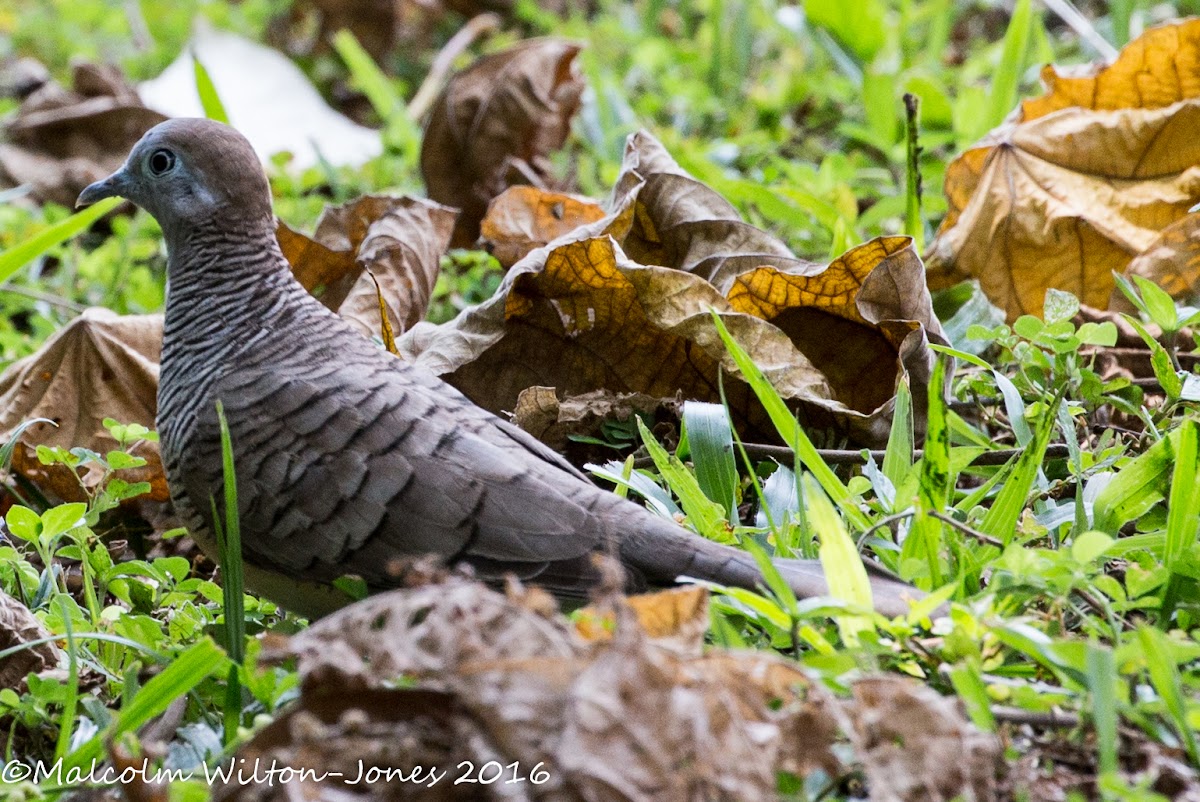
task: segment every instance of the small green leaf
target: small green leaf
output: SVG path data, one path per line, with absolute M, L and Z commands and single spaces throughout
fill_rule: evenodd
M 1051 325 L 1071 321 L 1080 310 L 1080 304 L 1077 298 L 1071 293 L 1051 288 L 1046 293 L 1043 310 L 1043 317 L 1046 323 Z
M 68 503 L 51 508 L 41 515 L 42 537 L 49 540 L 78 526 L 83 524 L 87 510 L 87 505 L 83 503 Z
M 1081 343 L 1087 345 L 1109 347 L 1113 346 L 1117 343 L 1118 332 L 1114 323 L 1110 321 L 1105 321 L 1101 323 L 1087 322 L 1081 325 L 1076 334 Z
M 1104 533 L 1096 531 L 1085 531 L 1075 538 L 1071 546 L 1071 554 L 1073 559 L 1080 564 L 1090 564 L 1104 554 L 1114 543 L 1114 539 Z
M 41 531 L 41 518 L 37 513 L 26 507 L 19 505 L 15 505 L 10 508 L 5 517 L 6 523 L 11 534 L 21 540 L 32 543 L 36 543 Z
M 1140 276 L 1134 276 L 1133 280 L 1139 289 L 1147 310 L 1150 320 L 1156 324 L 1166 332 L 1173 332 L 1178 330 L 1178 312 L 1173 298 L 1165 291 L 1156 284 Z
M 148 462 L 145 458 L 134 456 L 122 451 L 114 450 L 108 452 L 104 458 L 110 468 L 114 470 L 120 470 L 145 466 Z
M 1043 321 L 1031 315 L 1022 315 L 1013 324 L 1013 331 L 1020 336 L 1033 341 L 1045 328 Z

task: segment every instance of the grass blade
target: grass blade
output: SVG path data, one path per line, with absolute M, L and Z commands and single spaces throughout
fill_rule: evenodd
M 914 438 L 911 392 L 906 377 L 898 384 L 892 423 L 882 465 L 883 474 L 892 482 L 893 486 L 898 489 L 911 472 L 913 466 Z
M 724 406 L 718 404 L 687 401 L 683 409 L 683 421 L 686 439 L 697 482 L 706 496 L 723 507 L 730 524 L 738 524 L 736 493 L 738 478 L 733 452 L 733 436 L 728 414 Z
M 231 438 L 222 403 L 218 399 L 216 407 L 221 436 L 223 471 L 225 520 L 223 526 L 218 523 L 215 498 L 213 502 L 213 517 L 218 543 L 218 554 L 221 571 L 224 615 L 224 645 L 231 659 L 228 673 L 223 715 L 225 744 L 231 744 L 236 737 L 241 718 L 241 688 L 239 668 L 244 660 L 245 629 L 243 561 L 240 537 L 240 525 L 236 476 Z
M 981 524 L 982 531 L 997 537 L 1006 545 L 1010 543 L 1015 533 L 1020 514 L 1025 507 L 1029 494 L 1037 480 L 1046 450 L 1057 421 L 1055 414 L 1047 411 L 1040 419 L 1032 442 L 1021 453 L 1011 475 L 1003 485 Z M 1067 390 L 1065 384 L 1050 403 L 1048 410 L 1057 410 Z
M 74 214 L 34 236 L 0 254 L 0 282 L 7 281 L 19 268 L 63 242 L 85 231 L 97 220 L 124 201 L 119 198 L 108 198 Z
M 871 527 L 868 518 L 858 507 L 846 486 L 824 461 L 778 392 L 746 352 L 731 335 L 717 312 L 713 309 L 712 316 L 718 333 L 743 376 L 762 404 L 784 442 L 793 445 L 797 460 L 811 472 L 823 489 L 859 532 Z
M 1118 769 L 1117 755 L 1118 741 L 1117 734 L 1118 720 L 1116 687 L 1119 681 L 1114 655 L 1111 649 L 1094 642 L 1088 642 L 1086 661 L 1089 687 L 1092 695 L 1092 714 L 1096 735 L 1099 767 L 1102 774 L 1112 774 Z
M 929 573 L 930 589 L 940 587 L 943 583 L 940 563 L 943 523 L 929 513 L 944 511 L 949 502 L 954 481 L 951 475 L 950 456 L 950 437 L 944 391 L 947 360 L 939 355 L 935 363 L 929 385 L 925 448 L 920 464 L 920 475 L 918 485 L 918 513 L 913 522 L 911 531 L 903 546 L 902 557 L 923 560 L 928 567 Z
M 1152 686 L 1161 698 L 1193 766 L 1200 760 L 1200 752 L 1197 745 L 1196 734 L 1188 719 L 1188 707 L 1183 694 L 1178 668 L 1172 656 L 1174 651 L 1167 637 L 1158 631 L 1148 627 L 1142 627 L 1138 631 Z
M 861 608 L 870 609 L 873 605 L 870 582 L 860 555 L 842 520 L 824 492 L 810 475 L 805 475 L 802 484 L 806 511 L 811 525 L 819 540 L 819 556 L 831 596 Z M 862 616 L 842 615 L 835 618 L 842 640 L 849 646 L 858 645 L 858 635 L 873 628 L 870 618 Z
M 1020 80 L 1026 63 L 1033 26 L 1034 15 L 1031 0 L 1017 0 L 1004 39 L 1001 60 L 992 80 L 991 102 L 987 130 L 1000 124 L 1017 103 Z
M 209 73 L 194 52 L 192 58 L 195 84 L 205 116 L 212 120 L 226 124 L 230 124 L 230 120 Z
M 706 538 L 719 542 L 730 543 L 736 541 L 726 521 L 724 510 L 703 492 L 696 478 L 678 458 L 671 455 L 658 442 L 640 418 L 636 418 L 641 437 L 660 474 L 677 496 L 691 526 Z
M 205 639 L 190 647 L 171 662 L 160 673 L 149 680 L 117 716 L 116 720 L 108 730 L 96 735 L 63 760 L 63 772 L 73 768 L 85 769 L 102 758 L 106 743 L 128 732 L 134 731 L 151 719 L 161 714 L 176 699 L 192 690 L 201 682 L 228 663 L 228 657 L 212 640 Z

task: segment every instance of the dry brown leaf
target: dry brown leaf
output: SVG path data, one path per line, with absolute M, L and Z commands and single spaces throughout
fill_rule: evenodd
M 1162 229 L 1157 238 L 1131 261 L 1125 271 L 1127 276 L 1139 276 L 1153 282 L 1168 292 L 1173 298 L 1193 304 L 1200 300 L 1200 213 L 1193 213 L 1185 216 Z M 1120 290 L 1114 287 L 1108 308 L 1132 313 L 1136 310 Z
M 587 199 L 572 195 L 551 192 L 528 186 L 516 186 L 508 189 L 491 201 L 486 215 L 480 224 L 482 241 L 487 249 L 506 270 L 536 248 L 541 247 L 579 227 L 604 218 L 606 213 L 601 206 Z
M 623 601 L 633 613 L 642 631 L 661 645 L 675 649 L 680 654 L 698 656 L 702 653 L 704 638 L 709 626 L 708 591 L 701 586 L 685 586 L 651 593 L 626 597 Z M 588 641 L 606 640 L 612 637 L 616 618 L 614 611 L 605 606 L 589 605 L 576 613 L 575 626 L 580 635 Z
M 474 245 L 490 201 L 510 186 L 520 184 L 546 185 L 552 176 L 548 156 L 562 145 L 569 131 L 570 122 L 578 108 L 584 85 L 574 64 L 580 45 L 555 39 L 537 39 L 521 43 L 499 53 L 483 57 L 452 79 L 432 109 L 422 145 L 421 170 L 431 199 L 461 209 L 452 242 L 456 248 Z
M 31 673 L 37 673 L 58 667 L 63 655 L 52 641 L 28 647 L 0 660 L 0 689 L 23 690 L 26 677 Z M 0 590 L 0 651 L 45 638 L 51 634 L 25 605 Z
M 145 131 L 167 118 L 144 107 L 133 89 L 115 67 L 80 64 L 73 69 L 74 90 L 67 90 L 54 82 L 46 82 L 25 99 L 15 117 L 6 127 L 9 142 L 0 144 L 0 186 L 32 185 L 34 199 L 73 207 L 78 194 L 85 186 L 114 172 L 122 165 L 129 151 Z
M 872 802 L 944 802 L 965 798 L 981 802 L 998 799 L 996 778 L 1002 765 L 1002 747 L 997 736 L 977 730 L 962 714 L 957 697 L 944 697 L 925 685 L 894 676 L 881 676 L 860 680 L 853 685 L 854 698 L 842 706 L 848 720 L 847 729 L 866 772 Z
M 604 218 L 586 224 L 526 256 L 510 270 L 497 294 L 440 328 L 422 323 L 400 339 L 401 353 L 440 374 L 482 406 L 496 412 L 514 409 L 521 392 L 532 386 L 553 387 L 568 397 L 601 391 L 718 401 L 718 373 L 726 371 L 726 393 L 737 421 L 758 436 L 769 436 L 773 428 L 739 375 L 716 332 L 709 310 L 715 310 L 784 396 L 802 408 L 811 427 L 831 427 L 869 444 L 885 439 L 895 386 L 907 370 L 912 387 L 925 386 L 931 362 L 926 338 L 941 338 L 940 327 L 933 315 L 920 261 L 903 240 L 882 240 L 862 246 L 828 268 L 795 259 L 777 239 L 737 219 L 734 209 L 711 189 L 683 173 L 653 136 L 642 132 L 630 138 L 625 164 Z M 777 304 L 768 310 L 780 322 L 803 319 L 811 329 L 788 329 L 767 320 L 769 296 L 751 304 L 755 289 L 771 284 L 752 271 L 769 264 L 777 276 L 794 275 L 801 285 L 823 282 L 839 289 L 832 295 L 795 293 L 787 309 Z
M 1040 315 L 1047 288 L 1069 290 L 1087 305 L 1106 307 L 1113 290 L 1112 271 L 1124 271 L 1140 253 L 1138 270 L 1144 275 L 1184 274 L 1187 286 L 1195 281 L 1187 257 L 1165 229 L 1183 218 L 1200 196 L 1200 141 L 1193 135 L 1200 122 L 1200 65 L 1196 58 L 1200 21 L 1192 20 L 1153 29 L 1125 48 L 1116 62 L 1091 76 L 1063 77 L 1051 69 L 1044 74 L 1050 89 L 1044 97 L 1025 102 L 1017 119 L 1000 127 L 949 165 L 944 185 L 950 209 L 927 254 L 930 286 L 936 290 L 968 277 L 977 277 L 985 293 L 1013 319 L 1022 314 Z
M 365 196 L 342 206 L 325 208 L 311 239 L 280 223 L 276 232 L 282 249 L 300 283 L 330 308 L 357 326 L 368 337 L 381 335 L 380 292 L 387 306 L 392 329 L 401 332 L 411 327 L 425 315 L 439 271 L 441 256 L 448 244 L 456 212 L 439 204 L 411 197 Z M 375 280 L 363 268 L 369 268 Z
M 290 640 L 290 652 L 296 656 L 301 674 L 316 681 L 335 673 L 342 682 L 365 688 L 383 688 L 391 679 L 402 675 L 419 679 L 424 688 L 442 690 L 449 686 L 447 675 L 468 662 L 508 659 L 569 657 L 577 653 L 582 642 L 562 615 L 545 616 L 538 608 L 536 597 L 529 606 L 462 578 L 452 578 L 443 583 L 375 595 L 324 618 Z
M 540 763 L 546 781 L 506 786 L 504 798 L 574 800 L 772 799 L 780 770 L 801 774 L 818 766 L 831 773 L 840 767 L 831 750 L 838 730 L 833 698 L 810 684 L 796 665 L 766 653 L 683 653 L 647 636 L 632 610 L 615 597 L 603 602 L 617 610 L 614 637 L 590 644 L 579 638 L 564 615 L 533 610 L 522 598 L 507 598 L 476 584 L 452 578 L 448 583 L 386 593 L 344 609 L 290 640 L 303 679 L 300 703 L 289 715 L 258 734 L 237 756 L 330 770 L 355 771 L 358 757 L 370 765 L 452 768 L 467 759 L 476 767 L 493 760 L 505 767 L 517 762 L 523 776 Z M 687 589 L 667 602 L 673 622 L 665 627 L 697 643 L 696 622 L 707 618 L 702 589 Z M 378 783 L 370 789 L 375 799 L 457 799 L 451 777 L 430 788 Z M 301 792 L 299 779 L 270 788 L 228 785 L 216 792 L 219 799 L 283 800 Z M 307 800 L 338 800 L 332 784 L 310 782 L 302 789 Z M 493 799 L 487 786 L 473 786 L 471 799 Z M 402 670 L 408 690 L 390 690 Z M 652 598 L 648 603 L 657 609 L 665 600 Z
M 271 44 L 293 55 L 314 55 L 331 51 L 331 38 L 342 29 L 348 29 L 368 53 L 381 63 L 397 47 L 406 47 L 413 51 L 431 46 L 434 32 L 445 17 L 450 3 L 437 0 L 303 0 L 288 4 L 286 14 L 274 20 L 267 33 Z
M 940 332 L 928 293 L 924 291 L 924 268 L 908 237 L 886 237 L 870 241 L 847 252 L 817 273 L 782 272 L 774 266 L 759 267 L 737 276 L 728 294 L 732 308 L 768 320 L 785 332 L 837 390 L 837 397 L 855 410 L 870 411 L 885 406 L 894 394 L 898 359 L 909 369 L 911 386 L 919 409 L 924 409 L 929 377 L 924 331 Z
M 1179 101 L 1200 96 L 1200 19 L 1191 19 L 1150 29 L 1127 46 L 1113 64 L 1080 75 L 1062 74 L 1051 64 L 1043 68 L 1041 77 L 1048 90 L 1044 96 L 1024 101 L 1021 106 L 1023 120 L 1028 121 L 1067 107 L 1101 110 L 1136 108 L 1153 109 L 1171 105 Z
M 39 351 L 11 365 L 0 378 L 0 436 L 6 441 L 20 424 L 35 418 L 46 418 L 54 423 L 37 423 L 26 429 L 14 454 L 13 466 L 45 491 L 69 501 L 84 501 L 84 494 L 70 471 L 60 465 L 42 466 L 32 451 L 36 444 L 66 448 L 84 446 L 102 454 L 118 446 L 101 422 L 109 417 L 154 428 L 162 332 L 162 315 L 120 316 L 105 309 L 90 309 L 50 338 Z M 146 481 L 151 483 L 150 501 L 165 502 L 169 497 L 157 443 L 143 443 L 136 453 L 149 461 L 143 468 L 123 470 L 119 475 L 131 482 Z M 99 477 L 87 475 L 85 482 Z
M 604 421 L 629 420 L 636 414 L 653 416 L 661 410 L 665 410 L 671 420 L 678 420 L 682 405 L 681 398 L 656 398 L 638 393 L 612 393 L 606 390 L 599 390 L 578 396 L 570 396 L 559 401 L 554 387 L 528 387 L 520 393 L 514 406 L 512 419 L 515 424 L 557 450 L 565 450 L 570 444 L 571 435 L 600 437 Z

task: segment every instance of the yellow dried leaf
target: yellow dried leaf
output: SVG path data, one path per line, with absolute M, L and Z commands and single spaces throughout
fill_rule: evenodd
M 1022 102 L 1022 120 L 1029 121 L 1063 108 L 1072 107 L 1100 110 L 1135 108 L 1152 109 L 1170 105 L 1184 99 L 1200 96 L 1200 19 L 1192 19 L 1151 29 L 1123 49 L 1116 61 L 1090 75 L 1074 76 L 1061 74 L 1050 64 L 1042 70 L 1041 77 L 1048 90 L 1045 95 Z
M 1126 48 L 1115 63 L 1090 77 L 1065 78 L 1052 71 L 1047 73 L 1050 90 L 1045 97 L 1025 102 L 1023 120 L 1000 127 L 949 165 L 944 183 L 949 211 L 927 254 L 930 288 L 940 289 L 967 278 L 976 277 L 985 293 L 1013 319 L 1023 314 L 1040 315 L 1047 288 L 1071 291 L 1086 305 L 1106 307 L 1113 289 L 1112 271 L 1124 271 L 1134 257 L 1155 245 L 1162 230 L 1184 216 L 1200 195 L 1200 139 L 1194 135 L 1200 123 L 1200 64 L 1196 57 L 1200 23 L 1191 21 L 1152 30 Z
M 701 586 L 686 586 L 652 593 L 635 595 L 624 599 L 624 603 L 631 608 L 638 623 L 647 636 L 655 640 L 668 641 L 681 652 L 692 652 L 699 654 L 709 625 L 708 602 L 708 590 Z M 586 641 L 606 640 L 612 637 L 614 626 L 611 610 L 597 609 L 593 604 L 580 610 L 576 617 L 576 630 Z

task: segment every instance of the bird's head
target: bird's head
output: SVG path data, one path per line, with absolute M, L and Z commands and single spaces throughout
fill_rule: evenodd
M 156 218 L 168 236 L 212 225 L 240 228 L 255 228 L 273 225 L 270 188 L 257 156 L 247 140 L 232 127 L 211 120 L 195 118 L 175 118 L 162 123 L 149 130 L 133 148 L 122 168 L 108 177 L 86 187 L 77 200 L 77 207 L 86 206 L 108 197 L 123 197 L 143 208 Z

